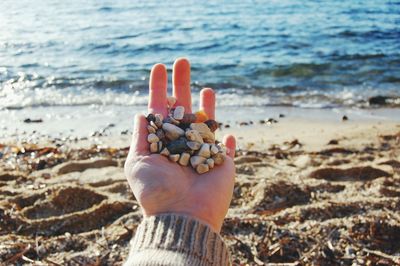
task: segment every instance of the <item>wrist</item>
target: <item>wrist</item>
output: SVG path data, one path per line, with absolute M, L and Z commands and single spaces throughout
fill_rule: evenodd
M 167 213 L 165 214 L 154 215 L 145 217 L 137 229 L 135 236 L 131 244 L 131 254 L 136 254 L 134 259 L 139 260 L 143 258 L 148 260 L 152 253 L 156 250 L 165 254 L 169 252 L 179 252 L 193 264 L 204 264 L 205 261 L 207 265 L 229 265 L 229 255 L 225 244 L 220 235 L 212 230 L 208 225 L 203 223 L 197 219 L 187 215 Z M 188 263 L 184 263 L 181 265 L 188 265 Z
M 211 231 L 215 233 L 219 234 L 222 226 L 222 222 L 219 223 L 206 218 L 205 219 L 199 215 L 188 212 L 182 211 L 169 212 L 149 213 L 145 211 L 143 213 L 144 218 L 147 219 L 152 217 L 165 216 L 169 215 L 183 217 L 187 219 L 194 220 L 210 228 Z

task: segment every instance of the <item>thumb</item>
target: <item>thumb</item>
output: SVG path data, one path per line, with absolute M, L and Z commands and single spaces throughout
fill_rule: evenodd
M 232 158 L 234 158 L 235 154 L 236 144 L 236 140 L 234 136 L 232 135 L 225 135 L 223 139 L 223 143 L 227 148 L 227 155 L 231 157 Z
M 132 138 L 132 140 L 128 156 L 137 155 L 147 155 L 149 152 L 149 144 L 147 141 L 147 134 L 148 136 L 147 127 L 148 123 L 144 115 L 140 114 L 136 114 L 138 115 L 135 115 L 134 124 L 134 128 Z

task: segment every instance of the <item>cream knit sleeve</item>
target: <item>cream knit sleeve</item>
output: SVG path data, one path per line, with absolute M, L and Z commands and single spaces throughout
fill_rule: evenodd
M 192 218 L 179 215 L 166 214 L 145 218 L 138 227 L 135 236 L 131 242 L 131 248 L 128 260 L 126 261 L 125 266 L 136 265 L 208 265 L 230 265 L 230 263 L 228 251 L 220 235 L 214 232 L 206 225 Z

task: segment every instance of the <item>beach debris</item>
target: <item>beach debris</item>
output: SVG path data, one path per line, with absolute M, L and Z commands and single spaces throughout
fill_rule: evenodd
M 23 122 L 26 123 L 41 123 L 44 121 L 40 118 L 38 119 L 34 119 L 26 118 L 28 119 L 24 119 Z
M 333 139 L 329 141 L 327 145 L 338 145 L 339 143 L 339 141 L 335 139 Z
M 191 166 L 197 173 L 202 174 L 208 172 L 216 166 L 223 164 L 226 154 L 226 148 L 223 144 L 216 141 L 214 133 L 221 125 L 214 120 L 209 118 L 203 109 L 195 113 L 185 113 L 185 108 L 182 106 L 175 106 L 176 98 L 168 98 L 168 104 L 169 108 L 167 117 L 164 117 L 160 114 L 151 114 L 147 115 L 146 120 L 148 121 L 147 130 L 148 131 L 147 140 L 151 154 L 157 153 L 167 157 L 170 161 L 175 162 L 183 166 Z
M 348 121 L 349 119 L 345 114 L 342 118 L 342 121 Z

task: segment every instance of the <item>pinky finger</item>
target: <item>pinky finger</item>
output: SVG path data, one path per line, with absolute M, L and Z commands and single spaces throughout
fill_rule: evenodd
M 234 158 L 235 154 L 236 144 L 236 140 L 234 136 L 232 135 L 225 135 L 223 139 L 223 143 L 227 148 L 227 155 L 231 157 L 232 158 Z

